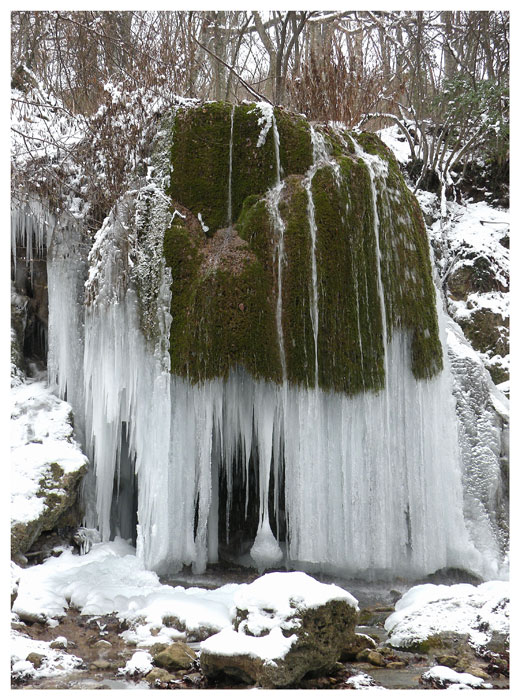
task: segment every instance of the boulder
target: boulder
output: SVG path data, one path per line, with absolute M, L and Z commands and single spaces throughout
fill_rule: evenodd
M 235 596 L 236 611 L 232 627 L 224 629 L 201 644 L 200 666 L 207 677 L 231 676 L 243 682 L 267 688 L 282 688 L 296 685 L 308 674 L 328 674 L 342 654 L 351 647 L 359 644 L 354 631 L 357 618 L 357 601 L 347 592 L 335 585 L 321 584 L 311 577 L 300 572 L 266 574 L 251 584 L 240 589 Z
M 155 668 L 147 674 L 145 678 L 148 684 L 152 687 L 160 687 L 167 684 L 175 678 L 169 672 L 164 669 L 160 668 Z
M 153 662 L 155 665 L 170 671 L 184 670 L 190 668 L 193 662 L 196 658 L 196 653 L 186 644 L 182 642 L 176 642 L 159 651 L 153 656 Z

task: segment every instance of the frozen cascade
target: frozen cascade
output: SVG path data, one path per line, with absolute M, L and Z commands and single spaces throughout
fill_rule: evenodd
M 444 350 L 445 370 L 431 380 L 416 381 L 410 366 L 410 337 L 407 332 L 387 328 L 375 186 L 385 177 L 379 165 L 357 146 L 370 174 L 378 265 L 378 285 L 384 328 L 386 382 L 382 391 L 349 395 L 291 385 L 287 382 L 282 325 L 283 239 L 284 225 L 279 206 L 284 186 L 280 172 L 278 134 L 273 114 L 271 124 L 275 138 L 276 182 L 266 197 L 275 239 L 276 319 L 283 374 L 282 386 L 253 378 L 239 367 L 226 378 L 194 384 L 169 372 L 168 357 L 170 292 L 169 269 L 161 262 L 156 312 L 161 317 L 154 342 L 142 332 L 142 315 L 132 276 L 137 240 L 131 201 L 123 202 L 105 222 L 91 251 L 85 320 L 83 374 L 75 377 L 73 363 L 56 359 L 58 380 L 85 405 L 85 437 L 96 478 L 95 511 L 104 540 L 114 535 L 113 504 L 119 498 L 121 508 L 132 508 L 131 498 L 124 498 L 126 461 L 132 465 L 137 479 L 137 550 L 147 567 L 166 574 L 191 564 L 198 573 L 219 559 L 219 549 L 235 535 L 237 517 L 255 524 L 240 533 L 250 552 L 241 561 L 265 569 L 285 561 L 286 565 L 358 575 L 419 576 L 447 566 L 465 567 L 485 575 L 493 568 L 471 542 L 465 525 L 459 455 L 449 364 Z M 78 298 L 66 271 L 67 260 L 55 258 L 51 270 L 54 299 Z M 334 163 L 315 135 L 313 163 L 304 186 L 310 191 L 313 169 Z M 68 323 L 80 337 L 80 315 L 58 326 L 53 341 L 61 347 Z M 315 341 L 319 329 L 316 260 L 313 266 Z M 172 217 L 166 206 L 164 227 Z M 232 139 L 230 135 L 230 185 Z
M 272 532 L 268 494 L 271 471 L 284 484 L 287 564 L 352 573 L 371 571 L 401 575 L 429 572 L 450 565 L 482 570 L 479 554 L 468 538 L 463 518 L 456 427 L 447 406 L 452 403 L 449 371 L 429 381 L 415 381 L 409 365 L 409 337 L 396 331 L 388 345 L 388 375 L 384 391 L 351 396 L 255 381 L 239 368 L 226 380 L 218 379 L 195 385 L 167 373 L 160 354 L 150 352 L 139 328 L 137 301 L 133 290 L 114 289 L 111 282 L 122 279 L 126 262 L 117 249 L 104 250 L 103 267 L 97 266 L 98 298 L 87 313 L 85 332 L 85 382 L 87 394 L 88 433 L 96 455 L 97 491 L 100 530 L 106 540 L 110 535 L 110 505 L 117 468 L 123 422 L 129 426 L 129 448 L 134 457 L 139 489 L 137 547 L 147 567 L 166 573 L 191 563 L 198 572 L 218 555 L 216 484 L 219 468 L 228 469 L 227 483 L 238 476 L 229 467 L 235 459 L 246 472 L 255 445 L 258 453 L 258 530 L 251 554 L 259 569 L 280 561 L 281 551 Z M 119 213 L 98 235 L 97 246 L 117 240 L 117 228 L 126 222 Z M 387 469 L 387 455 L 379 445 L 391 444 L 392 469 Z M 162 287 L 167 303 L 167 284 Z

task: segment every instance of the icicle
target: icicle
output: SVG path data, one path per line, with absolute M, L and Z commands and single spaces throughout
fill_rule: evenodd
M 86 276 L 73 268 L 82 241 L 76 231 L 68 242 L 65 229 L 55 237 L 49 266 L 50 324 L 50 376 L 83 407 L 79 419 L 85 426 L 85 438 L 97 479 L 95 509 L 103 537 L 108 539 L 114 478 L 118 473 L 122 439 L 128 443 L 129 459 L 134 460 L 138 487 L 137 551 L 145 566 L 165 574 L 191 564 L 197 572 L 218 559 L 220 518 L 230 540 L 230 513 L 236 514 L 232 500 L 242 488 L 245 513 L 250 515 L 249 490 L 258 487 L 259 513 L 251 556 L 259 569 L 280 565 L 284 556 L 286 565 L 353 575 L 374 574 L 415 577 L 450 565 L 479 571 L 483 560 L 468 537 L 464 519 L 456 424 L 448 369 L 430 381 L 416 381 L 410 367 L 410 336 L 401 330 L 387 328 L 377 188 L 385 177 L 382 162 L 356 146 L 358 157 L 365 161 L 370 177 L 385 362 L 385 386 L 381 391 L 350 396 L 289 385 L 287 380 L 282 315 L 285 227 L 279 211 L 283 189 L 276 122 L 272 111 L 264 135 L 273 127 L 277 181 L 266 197 L 275 241 L 274 267 L 277 272 L 276 320 L 283 375 L 282 386 L 254 379 L 238 367 L 228 377 L 194 384 L 169 372 L 171 277 L 162 257 L 162 233 L 172 216 L 166 205 L 151 228 L 155 259 L 149 266 L 135 251 L 136 265 L 150 284 L 152 340 L 144 334 L 137 295 L 130 278 L 128 249 L 133 243 L 130 199 L 109 217 L 98 234 L 90 258 L 85 319 L 77 279 Z M 312 299 L 316 373 L 319 326 L 315 220 L 311 184 L 318 167 L 331 166 L 339 181 L 338 169 L 319 134 L 312 129 L 314 158 L 305 180 L 311 236 Z M 271 530 L 269 492 L 274 494 L 277 536 L 284 516 L 287 536 L 281 547 Z M 228 203 L 232 193 L 232 123 L 230 138 Z M 249 476 L 249 465 L 258 452 L 258 479 Z M 367 293 L 366 282 L 356 280 L 355 292 L 358 299 Z M 219 504 L 219 478 L 226 478 L 227 488 Z M 285 514 L 277 513 L 277 504 L 283 495 Z M 357 314 L 359 335 L 363 321 Z
M 255 426 L 258 439 L 259 455 L 259 495 L 260 507 L 258 531 L 253 545 L 250 551 L 251 556 L 260 571 L 274 565 L 283 558 L 283 554 L 272 532 L 269 521 L 269 487 L 273 444 L 274 420 L 276 409 L 276 395 L 271 388 L 263 383 L 258 383 L 256 387 L 255 405 L 257 409 L 255 416 Z

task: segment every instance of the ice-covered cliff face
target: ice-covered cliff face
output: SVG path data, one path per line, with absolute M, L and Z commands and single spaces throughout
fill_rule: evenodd
M 484 521 L 472 527 L 475 511 L 464 507 L 463 484 L 452 383 L 432 277 L 428 242 L 418 206 L 403 182 L 393 157 L 375 137 L 312 127 L 304 120 L 263 105 L 229 105 L 213 103 L 179 111 L 163 131 L 148 183 L 124 196 L 105 221 L 89 254 L 85 307 L 78 303 L 78 270 L 71 270 L 71 237 L 56 238 L 49 267 L 52 372 L 80 417 L 93 469 L 86 490 L 89 525 L 98 525 L 105 540 L 116 534 L 134 538 L 147 566 L 166 573 L 191 563 L 197 571 L 229 555 L 262 569 L 282 563 L 354 574 L 420 575 L 447 566 L 465 567 L 486 575 L 496 575 L 500 565 L 495 529 Z M 52 298 L 71 307 L 52 312 Z

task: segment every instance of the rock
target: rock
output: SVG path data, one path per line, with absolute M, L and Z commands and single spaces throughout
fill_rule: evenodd
M 397 670 L 405 668 L 407 665 L 407 663 L 403 661 L 391 661 L 387 663 L 386 664 L 386 668 L 390 670 Z
M 458 657 L 454 655 L 442 655 L 436 656 L 436 660 L 439 665 L 454 668 L 458 665 L 459 661 Z
M 375 649 L 376 643 L 370 636 L 363 634 L 356 633 L 349 641 L 349 646 L 343 649 L 340 657 L 340 661 L 352 661 L 356 659 L 359 652 L 366 650 Z
M 509 654 L 509 634 L 503 633 L 497 631 L 493 631 L 491 638 L 486 644 L 486 648 L 490 651 L 496 654 Z
M 358 624 L 362 626 L 375 626 L 383 623 L 386 619 L 394 610 L 394 606 L 377 606 L 375 607 L 370 607 L 362 609 L 359 614 Z
M 383 655 L 379 652 L 374 650 L 370 650 L 367 655 L 367 661 L 371 664 L 375 666 L 386 666 Z
M 272 688 L 295 687 L 308 673 L 316 676 L 329 674 L 344 651 L 359 645 L 354 630 L 357 614 L 355 599 L 337 586 L 321 584 L 301 572 L 266 574 L 237 593 L 235 599 L 237 610 L 234 622 L 235 630 L 226 629 L 202 643 L 200 661 L 203 672 L 209 677 L 217 677 L 223 674 L 237 678 L 240 682 L 255 683 L 261 687 Z
M 64 637 L 58 637 L 50 643 L 50 648 L 55 649 L 59 649 L 63 650 L 68 648 L 68 640 Z
M 182 670 L 189 669 L 197 657 L 196 653 L 186 644 L 182 642 L 176 642 L 159 651 L 153 657 L 153 663 L 157 666 L 170 671 Z
M 164 669 L 160 668 L 155 668 L 146 675 L 145 679 L 151 687 L 159 686 L 157 685 L 167 684 L 173 680 L 174 680 L 174 676 L 173 676 Z
M 488 680 L 492 677 L 484 670 L 478 666 L 472 665 L 464 669 L 466 673 L 468 673 L 478 678 L 485 680 Z
M 36 669 L 40 668 L 45 658 L 46 658 L 45 655 L 40 654 L 33 652 L 31 652 L 31 653 L 27 655 L 26 660 L 30 662 Z
M 163 642 L 159 642 L 154 644 L 150 647 L 149 652 L 152 656 L 153 657 L 168 647 L 168 644 Z
M 107 648 L 112 646 L 111 642 L 107 640 L 101 639 L 97 641 L 91 645 L 96 648 Z
M 108 661 L 104 659 L 97 659 L 91 663 L 91 668 L 98 670 L 106 670 L 110 668 L 111 668 L 111 663 Z

